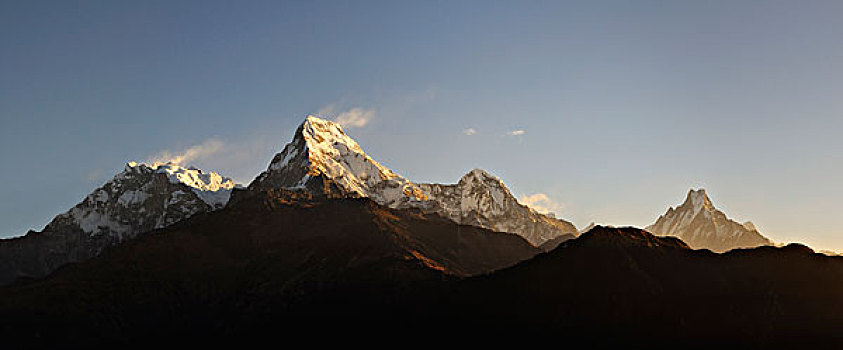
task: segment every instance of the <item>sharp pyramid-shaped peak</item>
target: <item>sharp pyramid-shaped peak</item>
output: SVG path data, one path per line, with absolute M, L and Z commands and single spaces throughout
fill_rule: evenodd
M 296 131 L 291 142 L 279 153 L 274 157 L 268 169 L 256 178 L 249 186 L 249 190 L 262 190 L 270 188 L 280 188 L 309 191 L 318 194 L 324 194 L 330 197 L 368 197 L 380 204 L 392 207 L 404 206 L 413 201 L 422 201 L 427 199 L 415 185 L 368 156 L 356 142 L 344 132 L 339 124 L 309 114 Z
M 463 176 L 458 183 L 460 186 L 470 185 L 474 183 L 482 183 L 486 185 L 491 185 L 502 189 L 509 193 L 508 189 L 501 179 L 497 177 L 482 169 L 476 168 L 470 171 Z
M 725 251 L 737 248 L 752 247 L 773 244 L 770 240 L 761 235 L 752 224 L 742 224 L 730 219 L 721 211 L 716 209 L 704 189 L 691 189 L 683 203 L 675 209 L 671 208 L 654 223 L 645 229 L 657 235 L 675 236 L 680 238 L 694 248 L 705 248 L 717 251 Z
M 705 189 L 700 188 L 696 190 L 690 189 L 684 202 L 681 206 L 690 206 L 695 209 L 695 211 L 703 210 L 703 209 L 711 211 L 712 210 L 716 210 L 707 194 Z
M 505 211 L 510 207 L 515 207 L 520 205 L 517 200 L 511 193 L 505 184 L 497 177 L 480 168 L 475 168 L 462 177 L 456 186 L 460 188 L 462 198 L 461 202 L 462 210 L 474 210 L 481 212 L 499 213 Z
M 352 138 L 345 134 L 341 126 L 334 122 L 319 118 L 313 115 L 308 115 L 297 131 L 297 136 L 304 138 L 310 152 L 330 151 L 334 149 L 338 146 L 343 146 L 361 154 L 365 154 L 358 144 Z
M 401 177 L 366 154 L 356 141 L 347 135 L 339 124 L 309 114 L 297 132 L 296 137 L 302 136 L 311 162 L 316 169 L 332 178 L 349 175 L 353 176 L 360 175 L 364 181 L 373 180 L 391 180 Z

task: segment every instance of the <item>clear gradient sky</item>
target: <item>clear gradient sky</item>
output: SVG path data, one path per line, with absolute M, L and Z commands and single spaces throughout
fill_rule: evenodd
M 165 151 L 176 154 L 197 144 L 214 149 L 190 162 L 247 184 L 289 140 L 305 114 L 333 110 L 334 115 L 356 107 L 372 116 L 366 125 L 346 129 L 370 155 L 413 181 L 455 182 L 469 169 L 480 166 L 501 177 L 516 196 L 546 194 L 559 215 L 582 227 L 590 222 L 645 227 L 672 205 L 679 205 L 690 187 L 705 187 L 716 206 L 738 221 L 752 220 L 764 234 L 778 242 L 801 241 L 820 249 L 843 250 L 843 230 L 839 225 L 843 194 L 843 1 L 688 1 L 478 2 L 270 1 L 4 1 L 0 1 L 0 208 L 0 236 L 16 236 L 41 227 L 121 170 L 127 160 L 148 160 Z

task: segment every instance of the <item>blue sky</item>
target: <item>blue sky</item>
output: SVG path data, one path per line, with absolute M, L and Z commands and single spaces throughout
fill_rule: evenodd
M 482 167 L 501 177 L 517 196 L 546 194 L 559 215 L 582 227 L 590 223 L 645 226 L 683 198 L 690 187 L 706 187 L 715 205 L 737 220 L 753 220 L 762 232 L 776 241 L 803 241 L 817 248 L 843 250 L 843 236 L 836 224 L 841 207 L 843 160 L 843 68 L 843 24 L 839 19 L 843 3 L 815 1 L 634 1 L 532 2 L 212 1 L 1 1 L 0 6 L 0 182 L 0 236 L 15 236 L 42 227 L 56 214 L 65 211 L 120 170 L 127 160 L 147 160 L 162 152 L 178 153 L 195 145 L 220 145 L 215 153 L 192 160 L 192 164 L 248 183 L 289 139 L 306 114 L 329 110 L 336 114 L 356 108 L 371 114 L 368 124 L 347 130 L 373 157 L 414 181 L 454 182 L 471 168 Z

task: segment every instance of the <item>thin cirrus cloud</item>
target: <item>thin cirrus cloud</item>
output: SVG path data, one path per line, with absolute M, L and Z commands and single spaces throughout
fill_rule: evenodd
M 354 107 L 341 112 L 336 111 L 335 105 L 332 104 L 327 106 L 320 108 L 317 114 L 324 116 L 332 117 L 337 123 L 346 128 L 358 128 L 366 126 L 376 115 L 376 110 L 373 108 L 368 108 Z
M 507 132 L 507 135 L 512 136 L 517 136 L 524 135 L 526 132 L 526 130 L 521 129 L 518 129 L 514 130 Z
M 563 208 L 563 204 L 555 201 L 545 194 L 543 193 L 537 193 L 530 195 L 521 195 L 518 201 L 542 214 L 558 214 Z

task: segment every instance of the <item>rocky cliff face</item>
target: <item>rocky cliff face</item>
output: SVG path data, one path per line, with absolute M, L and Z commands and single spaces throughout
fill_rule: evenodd
M 566 233 L 576 234 L 576 229 L 571 223 L 541 214 L 519 203 L 500 180 L 479 169 L 471 171 L 456 184 L 451 185 L 431 184 L 416 184 L 380 164 L 371 157 L 335 123 L 309 115 L 302 125 L 297 129 L 291 142 L 275 156 L 267 170 L 258 176 L 245 191 L 235 191 L 234 197 L 247 196 L 249 192 L 262 191 L 272 188 L 306 191 L 330 198 L 369 198 L 379 204 L 392 208 L 418 208 L 430 213 L 437 213 L 457 223 L 517 234 L 536 246 Z
M 646 230 L 659 236 L 676 236 L 695 249 L 705 248 L 717 252 L 723 252 L 733 249 L 755 247 L 774 244 L 770 240 L 760 234 L 750 222 L 742 224 L 730 219 L 721 211 L 716 209 L 703 188 L 698 190 L 690 190 L 683 204 L 676 208 L 671 208 L 652 225 L 648 226 Z
M 130 162 L 122 172 L 87 196 L 84 200 L 68 211 L 55 217 L 41 232 L 31 231 L 24 236 L 0 241 L 0 285 L 9 283 L 18 278 L 40 278 L 65 264 L 93 257 L 109 247 L 147 232 L 165 227 L 200 213 L 216 210 L 224 206 L 234 186 L 234 182 L 215 173 L 206 173 L 194 168 L 184 168 L 174 164 L 157 164 L 149 165 Z

